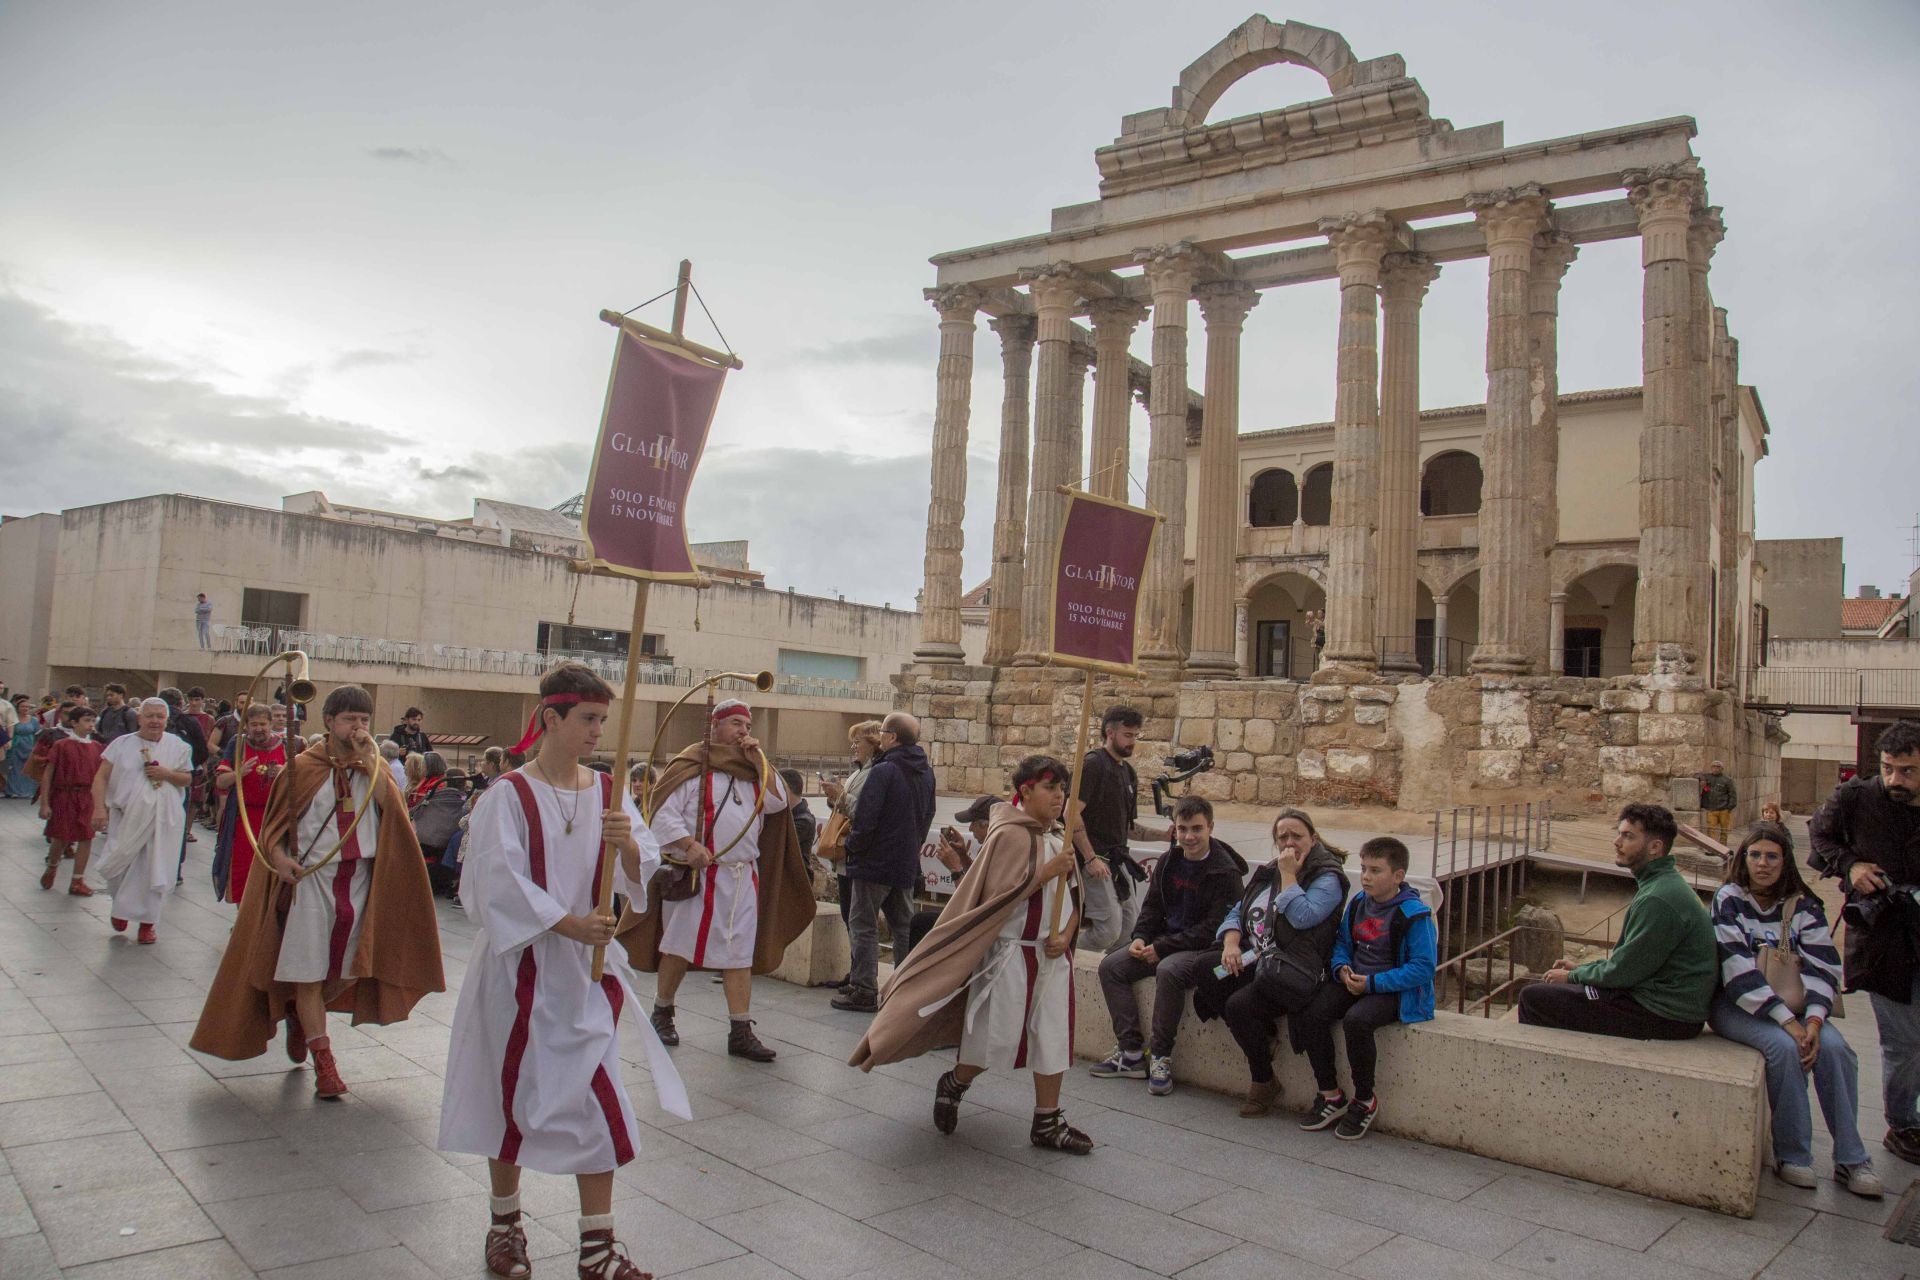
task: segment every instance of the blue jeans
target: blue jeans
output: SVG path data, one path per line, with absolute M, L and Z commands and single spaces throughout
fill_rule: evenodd
M 1872 992 L 1871 999 L 1881 1043 L 1884 1107 L 1889 1127 L 1895 1130 L 1920 1126 L 1920 1115 L 1916 1115 L 1916 1102 L 1920 1100 L 1920 974 L 1915 974 L 1910 1003 L 1902 1004 Z
M 1746 1013 L 1722 991 L 1716 994 L 1708 1022 L 1715 1034 L 1758 1050 L 1764 1057 L 1772 1118 L 1773 1155 L 1776 1162 L 1811 1166 L 1812 1121 L 1805 1073 L 1800 1066 L 1797 1042 L 1771 1018 Z M 1857 1057 L 1842 1035 L 1829 1023 L 1821 1024 L 1819 1048 L 1813 1071 L 1813 1083 L 1833 1142 L 1835 1164 L 1847 1166 L 1869 1163 L 1857 1127 Z

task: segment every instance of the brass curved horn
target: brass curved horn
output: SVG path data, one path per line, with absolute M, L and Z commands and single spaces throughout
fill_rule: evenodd
M 653 782 L 654 763 L 673 713 L 695 696 L 725 680 L 749 681 L 757 692 L 765 693 L 773 690 L 776 678 L 772 671 L 763 670 L 756 673 L 744 672 L 724 672 L 707 677 L 695 683 L 658 718 L 659 727 L 645 757 L 649 776 L 644 786 L 641 806 L 643 821 L 651 822 L 654 815 Z M 771 764 L 761 750 L 762 780 L 760 791 L 763 798 L 771 778 Z

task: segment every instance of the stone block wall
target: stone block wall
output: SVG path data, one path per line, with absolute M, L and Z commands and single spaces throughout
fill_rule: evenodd
M 1755 815 L 1761 800 L 1778 794 L 1781 732 L 1773 719 L 1742 708 L 1729 694 L 1688 676 L 1494 678 L 1474 676 L 1394 682 L 1323 669 L 1312 682 L 1095 678 L 1093 708 L 1125 700 L 1147 717 L 1134 762 L 1145 784 L 1172 751 L 1205 744 L 1215 750 L 1216 769 L 1194 780 L 1193 791 L 1217 802 L 1338 806 L 1379 805 L 1419 810 L 1471 803 L 1551 800 L 1565 813 L 1600 813 L 1637 799 L 1672 804 L 1688 779 L 1714 759 L 1725 759 L 1741 790 L 1741 822 Z M 1085 677 L 1077 671 L 1048 668 L 948 667 L 896 676 L 896 706 L 917 715 L 943 792 L 1002 793 L 1019 758 L 1038 751 L 1070 758 Z

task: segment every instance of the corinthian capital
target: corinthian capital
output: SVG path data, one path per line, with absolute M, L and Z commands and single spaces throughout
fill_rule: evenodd
M 1726 227 L 1720 206 L 1696 210 L 1689 227 L 1689 258 L 1697 267 L 1705 268 L 1718 245 L 1725 237 Z
M 1157 296 L 1170 293 L 1190 294 L 1194 277 L 1202 265 L 1201 255 L 1190 242 L 1182 241 L 1134 251 L 1133 261 L 1142 268 L 1151 290 Z
M 1549 227 L 1551 207 L 1539 184 L 1528 183 L 1517 186 L 1469 194 L 1466 201 L 1468 209 L 1473 212 L 1490 247 L 1497 245 L 1504 247 L 1531 244 L 1535 236 Z
M 1704 200 L 1704 177 L 1696 159 L 1625 171 L 1621 177 L 1630 201 L 1638 213 L 1643 225 L 1656 218 L 1685 216 L 1690 218 L 1694 210 Z
M 1018 354 L 1024 349 L 1030 349 L 1035 342 L 1038 322 L 1034 316 L 1024 313 L 1009 313 L 989 319 L 989 327 L 1001 340 L 1003 354 Z
M 1238 282 L 1225 281 L 1199 285 L 1194 293 L 1209 331 L 1235 329 L 1242 326 L 1249 312 L 1259 301 L 1259 291 L 1252 287 Z
M 1130 298 L 1122 297 L 1095 299 L 1090 305 L 1089 312 L 1097 339 L 1109 333 L 1117 331 L 1123 335 L 1129 335 L 1150 313 L 1146 306 Z
M 1327 236 L 1335 255 L 1336 267 L 1343 285 L 1377 283 L 1381 261 L 1396 240 L 1397 226 L 1384 210 L 1373 211 L 1320 218 L 1317 225 L 1319 231 Z
M 1430 256 L 1415 252 L 1390 253 L 1383 258 L 1381 273 L 1382 294 L 1387 302 L 1395 305 L 1416 304 L 1423 298 L 1432 282 L 1437 278 L 1440 268 Z
M 924 290 L 924 295 L 939 313 L 943 321 L 971 323 L 983 300 L 982 292 L 971 285 L 946 285 Z
M 1077 307 L 1084 289 L 1078 272 L 1071 263 L 1057 262 L 1023 269 L 1018 273 L 1021 280 L 1027 284 L 1037 310 L 1070 311 Z

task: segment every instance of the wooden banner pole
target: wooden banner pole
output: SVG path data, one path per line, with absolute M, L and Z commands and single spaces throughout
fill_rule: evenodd
M 1085 758 L 1088 750 L 1088 727 L 1094 688 L 1094 672 L 1089 668 L 1085 673 L 1081 706 L 1071 767 L 1071 774 L 1065 806 L 1065 849 L 1071 853 L 1074 848 L 1073 837 L 1080 823 L 1075 804 L 1080 791 Z M 1049 933 L 1051 939 L 1058 940 L 1061 929 L 1068 877 L 1062 877 L 1062 891 L 1056 893 L 1053 903 Z

